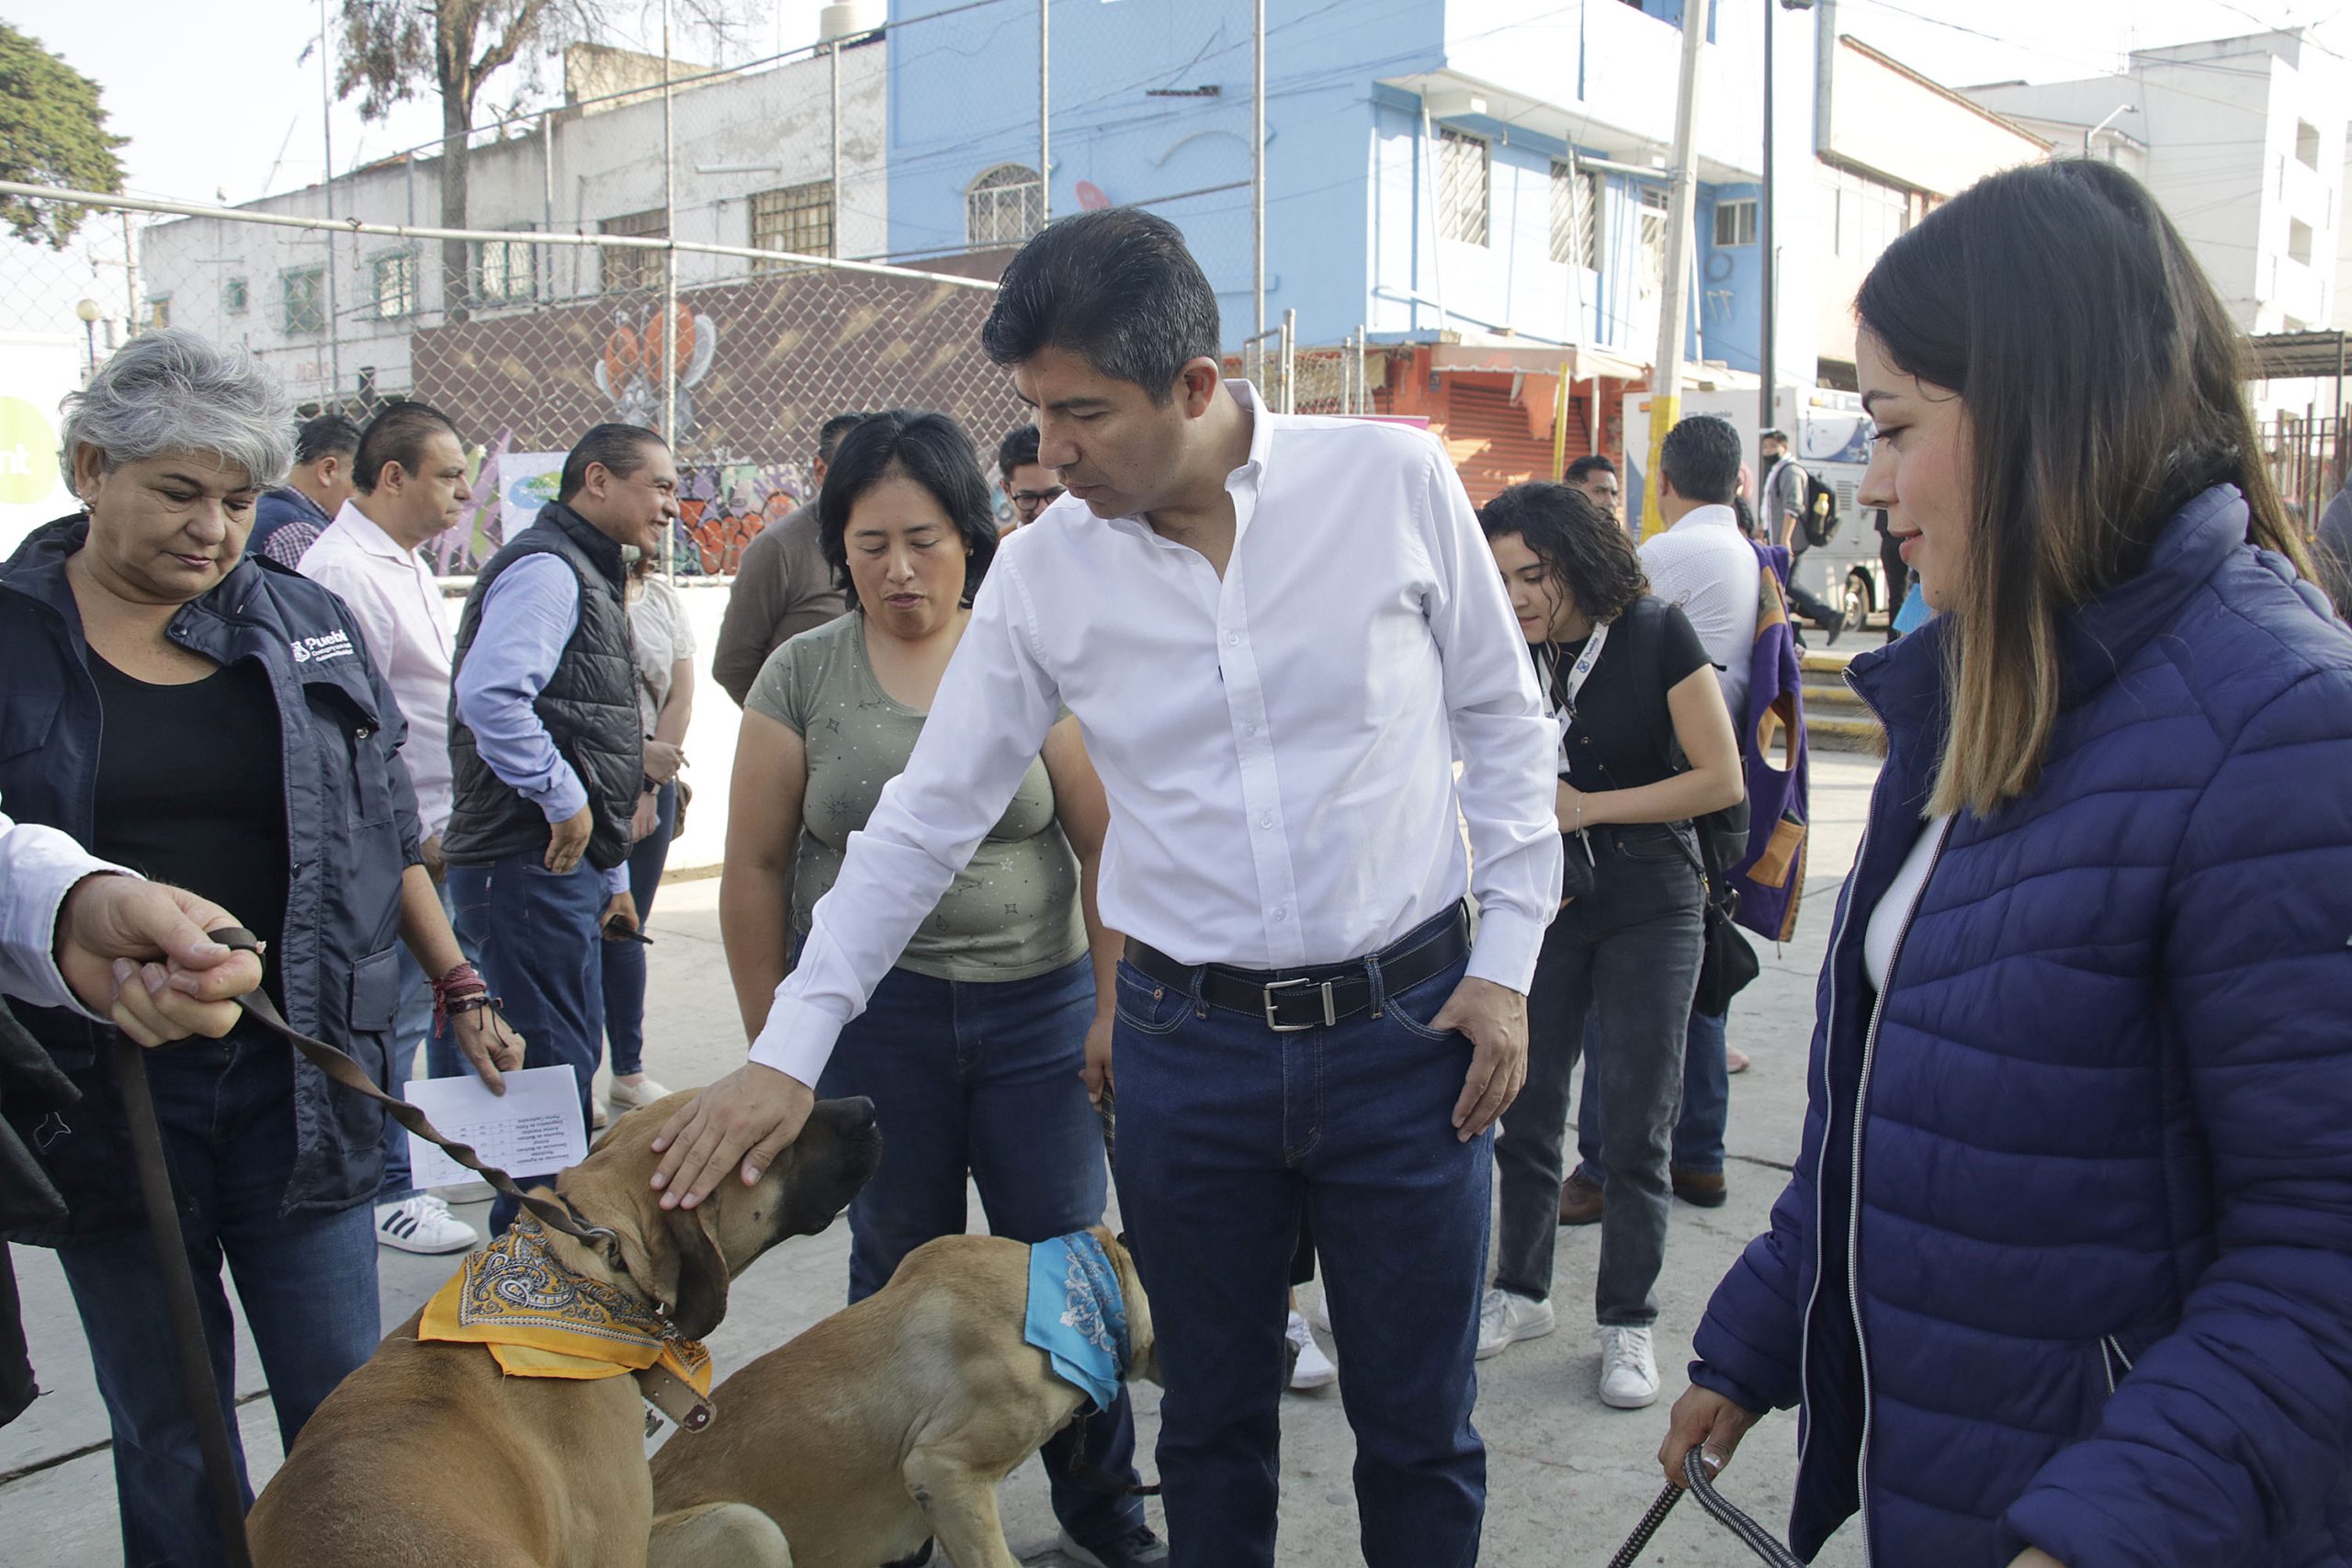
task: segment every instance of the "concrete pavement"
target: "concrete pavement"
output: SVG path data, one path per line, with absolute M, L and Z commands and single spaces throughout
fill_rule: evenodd
M 1838 889 L 1853 854 L 1876 761 L 1869 757 L 1815 754 L 1813 765 L 1814 829 L 1805 905 L 1796 942 L 1762 954 L 1762 976 L 1735 1004 L 1731 1037 L 1756 1063 L 1732 1084 L 1730 1202 L 1712 1212 L 1678 1204 L 1662 1280 L 1658 1348 L 1668 1396 L 1647 1412 L 1613 1412 L 1599 1404 L 1588 1309 L 1599 1237 L 1593 1228 L 1563 1232 L 1555 1276 L 1560 1330 L 1482 1364 L 1477 1423 L 1490 1449 L 1489 1499 L 1483 1561 L 1491 1564 L 1602 1564 L 1638 1519 L 1661 1483 L 1654 1458 L 1698 1316 L 1715 1282 L 1766 1218 L 1797 1150 L 1816 975 Z M 105 1417 L 65 1285 L 49 1253 L 15 1247 L 32 1350 L 46 1395 L 0 1436 L 0 1562 L 60 1568 L 100 1568 L 119 1562 Z M 741 1032 L 718 939 L 715 879 L 665 886 L 653 913 L 649 1071 L 674 1089 L 707 1081 L 741 1060 Z M 1284 1398 L 1281 1562 L 1287 1568 L 1336 1568 L 1361 1561 L 1351 1476 L 1353 1449 L 1337 1390 Z M 839 1224 L 824 1235 L 780 1246 L 736 1284 L 728 1320 L 712 1339 L 721 1375 L 836 1309 L 846 1288 L 847 1227 Z M 1776 1414 L 1754 1430 L 1725 1478 L 1724 1492 L 1776 1531 L 1782 1526 L 1796 1461 L 1794 1416 Z M 1735 1567 L 1755 1560 L 1694 1506 L 1671 1517 L 1642 1562 Z M 1060 1565 L 1042 1477 L 1034 1461 L 1002 1488 L 1010 1542 L 1026 1562 Z M 261 1374 L 248 1347 L 241 1342 L 238 1378 L 246 1450 L 257 1483 L 275 1472 L 281 1454 Z M 383 1252 L 380 1259 L 383 1321 L 402 1321 L 450 1274 L 454 1261 Z M 1157 1430 L 1158 1391 L 1138 1386 L 1136 1402 L 1147 1456 Z M 1862 1561 L 1850 1527 L 1817 1560 L 1837 1568 Z M 1342 1359 L 1340 1389 L 1382 1371 Z M 487 1204 L 459 1211 L 480 1226 Z

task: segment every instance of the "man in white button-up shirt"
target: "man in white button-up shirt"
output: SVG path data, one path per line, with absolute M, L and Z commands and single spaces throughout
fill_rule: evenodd
M 1350 1386 L 1367 1562 L 1451 1568 L 1476 1560 L 1485 1456 L 1469 1419 L 1491 1164 L 1489 1130 L 1524 1079 L 1526 988 L 1561 886 L 1554 751 L 1527 651 L 1466 497 L 1436 440 L 1398 425 L 1270 414 L 1249 384 L 1220 382 L 1216 298 L 1172 226 L 1146 213 L 1113 209 L 1068 218 L 1032 240 L 1008 270 L 983 342 L 1037 413 L 1041 457 L 1069 492 L 1000 548 L 912 755 L 850 851 L 747 1064 L 663 1129 L 665 1203 L 695 1203 L 730 1170 L 762 1168 L 797 1131 L 835 1039 L 1003 809 L 1064 704 L 1079 718 L 1113 807 L 1098 895 L 1104 922 L 1128 934 L 1114 1039 L 1121 1208 L 1147 1287 L 1166 1391 L 1159 1450 L 1173 1563 L 1221 1568 L 1272 1564 L 1286 1274 L 1302 1218 L 1311 1219 L 1340 1350 L 1366 1369 Z M 1465 890 L 1482 915 L 1475 949 L 1460 936 Z

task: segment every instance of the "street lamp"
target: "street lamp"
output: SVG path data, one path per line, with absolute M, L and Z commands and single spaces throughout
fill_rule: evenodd
M 95 327 L 103 315 L 102 308 L 92 299 L 85 298 L 78 300 L 74 307 L 74 313 L 85 324 L 87 347 L 88 374 L 94 375 L 96 367 Z
M 2126 103 L 2119 106 L 2086 132 L 2083 144 L 2083 156 L 2086 159 L 2092 156 L 2093 141 L 2102 131 L 2108 129 L 2115 119 L 2125 114 L 2135 114 L 2139 112 L 2136 105 Z

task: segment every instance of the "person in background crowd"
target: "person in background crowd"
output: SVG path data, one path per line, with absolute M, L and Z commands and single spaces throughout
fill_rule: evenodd
M 1888 747 L 1824 967 L 1802 1153 L 1771 1222 L 1714 1292 L 1660 1459 L 1674 1477 L 1695 1445 L 1719 1468 L 1761 1411 L 1802 1403 L 1805 1422 L 1790 1529 L 1803 1559 L 1854 1512 L 1877 1562 L 2001 1566 L 2228 1563 L 2243 1568 L 2342 1568 L 2352 1550 L 2352 637 L 2306 581 L 2240 382 L 2237 324 L 2147 189 L 2110 164 L 2067 159 L 1988 176 L 1895 240 L 1860 286 L 1857 378 L 1877 434 L 1858 500 L 1885 509 L 1935 618 L 1854 663 L 1852 684 L 1885 725 Z
M 254 525 L 246 545 L 249 552 L 261 554 L 290 569 L 298 568 L 301 558 L 354 491 L 353 465 L 360 439 L 360 429 L 352 420 L 339 413 L 326 413 L 305 421 L 298 430 L 293 467 L 285 484 L 264 491 L 255 508 Z
M 833 415 L 822 423 L 811 464 L 811 490 L 808 499 L 779 521 L 766 526 L 743 547 L 716 642 L 712 669 L 713 678 L 740 707 L 771 652 L 796 635 L 841 616 L 846 609 L 845 596 L 824 564 L 817 546 L 817 497 L 840 439 L 867 415 L 852 412 Z
M 630 569 L 627 593 L 635 663 L 635 687 L 644 746 L 643 777 L 631 829 L 634 841 L 628 859 L 628 884 L 639 931 L 649 919 L 680 815 L 685 758 L 683 748 L 693 708 L 695 641 L 684 604 L 671 584 L 659 575 L 654 557 L 643 554 Z M 612 1105 L 622 1112 L 660 1100 L 671 1092 L 643 1072 L 647 957 L 645 945 L 620 932 L 608 932 L 600 947 L 601 984 L 611 1078 L 608 1094 Z
M 1889 619 L 1887 641 L 1891 642 L 1903 634 L 1894 624 L 1901 615 L 1909 583 L 1910 573 L 1901 553 L 1902 539 L 1891 530 L 1886 508 L 1872 509 L 1873 528 L 1880 540 L 1880 562 L 1887 596 L 1884 607 Z
M 522 1054 L 462 956 L 422 865 L 413 792 L 398 755 L 404 728 L 392 693 L 361 649 L 359 624 L 318 583 L 244 558 L 256 492 L 288 467 L 291 422 L 277 383 L 249 360 L 184 330 L 157 329 L 126 344 L 67 401 L 61 466 L 86 511 L 37 531 L 0 580 L 0 731 L 27 742 L 0 759 L 0 794 L 21 824 L 45 824 L 99 859 L 190 890 L 192 917 L 243 924 L 266 944 L 262 985 L 295 1028 L 334 1043 L 380 1080 L 398 998 L 396 949 L 403 940 L 453 1005 L 460 1048 L 493 1089 Z M 288 1045 L 258 1026 L 236 1021 L 221 1036 L 153 1055 L 149 1075 L 225 1414 L 234 1431 L 232 1321 L 220 1273 L 232 1274 L 286 1443 L 380 1338 L 369 1206 L 381 1180 L 381 1110 L 296 1066 Z M 87 967 L 60 1006 L 25 1009 L 22 1022 L 82 1094 L 77 1102 L 19 1127 L 71 1212 L 62 1224 L 10 1238 L 54 1247 L 85 1332 L 110 1423 L 126 1562 L 202 1565 L 223 1561 L 135 1176 L 123 1100 L 105 1057 L 109 1038 Z M 117 1022 L 143 1044 L 172 1037 L 178 976 L 123 954 L 111 962 Z M 199 964 L 208 943 L 181 943 Z
M 1651 1333 L 1670 1206 L 1668 1141 L 1679 1104 L 1684 1044 L 1702 960 L 1702 874 L 1691 819 L 1738 802 L 1744 787 L 1730 722 L 1714 670 L 1683 611 L 1651 595 L 1630 539 L 1577 490 L 1534 480 L 1508 488 L 1478 513 L 1553 716 L 1557 783 L 1555 819 L 1568 863 L 1565 901 L 1544 936 L 1530 997 L 1527 1085 L 1496 1145 L 1501 1192 L 1495 1284 L 1486 1296 L 1477 1351 L 1483 1359 L 1555 1328 L 1551 1290 L 1570 1088 L 1589 1016 L 1596 1021 L 1603 1158 L 1613 1199 L 1603 1220 L 1596 1299 L 1600 1399 L 1614 1408 L 1645 1407 L 1659 1392 Z
M 2339 490 L 2323 508 L 2321 520 L 2313 538 L 2312 552 L 2320 584 L 2326 590 L 2340 616 L 2352 617 L 2352 491 Z
M 1553 732 L 1458 476 L 1432 436 L 1392 424 L 1275 415 L 1247 382 L 1222 382 L 1216 297 L 1172 224 L 1133 208 L 1074 213 L 1031 238 L 1006 272 L 982 344 L 1038 415 L 1041 457 L 1087 510 L 1057 503 L 999 551 L 907 767 L 866 818 L 743 1067 L 694 1100 L 657 1137 L 663 1204 L 697 1204 L 720 1179 L 752 1179 L 799 1131 L 837 1039 L 1014 797 L 1068 701 L 1113 803 L 1101 894 L 1102 921 L 1128 935 L 1115 983 L 1119 1199 L 1152 1309 L 1165 1387 L 1159 1456 L 1178 1568 L 1269 1568 L 1274 1560 L 1285 1285 L 1307 1215 L 1340 1346 L 1371 1374 L 1348 1381 L 1363 1556 L 1378 1568 L 1465 1568 L 1476 1559 L 1485 1499 L 1484 1450 L 1470 1419 L 1491 1167 L 1489 1129 L 1516 1094 L 1525 1058 L 1525 996 L 1543 928 L 1557 906 L 1560 840 L 1551 819 Z M 1465 886 L 1482 909 L 1474 952 L 1466 939 Z M 1314 1075 L 1317 1097 L 1284 1094 Z
M 894 1154 L 852 1202 L 851 1303 L 877 1292 L 916 1246 L 966 1230 L 967 1177 L 977 1186 L 992 1233 L 1035 1244 L 1101 1223 L 1107 1199 L 1103 1128 L 1094 1105 L 1108 1075 L 1117 933 L 1101 926 L 1093 897 L 1107 807 L 1074 718 L 1057 720 L 966 869 L 921 921 L 820 1078 L 821 1095 L 869 1097 Z M 822 554 L 850 593 L 854 613 L 789 642 L 771 657 L 748 701 L 737 753 L 721 902 L 722 933 L 748 1035 L 755 1037 L 848 848 L 946 702 L 940 682 L 972 618 L 970 602 L 997 551 L 996 519 L 967 434 L 947 415 L 895 411 L 871 416 L 842 440 L 819 502 Z M 1122 1563 L 1159 1560 L 1139 1498 L 1113 1496 L 1073 1477 L 1071 1461 L 1133 1482 L 1133 1413 L 1124 1392 L 1104 1416 L 1082 1427 L 1083 1453 L 1049 1448 L 1045 1461 L 1064 1537 L 1081 1560 Z
M 1759 449 L 1765 470 L 1758 522 L 1767 539 L 1790 550 L 1789 599 L 1795 610 L 1826 634 L 1826 644 L 1833 647 L 1843 628 L 1843 615 L 1802 586 L 1798 580 L 1801 559 L 1811 546 L 1803 524 L 1807 488 L 1805 469 L 1790 456 L 1788 438 L 1781 429 L 1768 429 L 1760 434 Z
M 1759 604 L 1758 557 L 1740 533 L 1730 501 L 1736 494 L 1741 446 L 1736 429 L 1717 416 L 1684 418 L 1665 437 L 1660 450 L 1660 511 L 1668 525 L 1640 546 L 1639 559 L 1657 598 L 1682 609 L 1715 671 L 1729 715 L 1746 713 Z M 1685 1036 L 1680 1106 L 1670 1139 L 1669 1179 L 1675 1196 L 1702 1207 L 1720 1207 L 1727 1199 L 1724 1141 L 1728 1112 L 1727 1018 L 1693 1008 Z M 1579 1163 L 1562 1190 L 1558 1217 L 1565 1225 L 1597 1223 L 1605 1210 L 1605 1178 L 1600 1159 L 1603 1110 L 1594 1059 L 1588 1055 L 1577 1108 Z M 1598 1019 L 1586 1033 L 1588 1053 L 1594 1047 Z M 1735 743 L 1744 751 L 1747 743 L 1735 726 Z
M 1046 506 L 1065 492 L 1051 470 L 1038 462 L 1039 434 L 1035 425 L 1025 424 L 1005 434 L 998 448 L 998 464 L 1002 486 L 1012 511 L 1012 521 L 1004 527 L 1004 533 L 1035 521 Z
M 443 847 L 458 928 L 527 1043 L 526 1066 L 567 1066 L 574 1071 L 584 1127 L 592 1122 L 592 1084 L 603 1046 L 602 939 L 606 927 L 633 931 L 639 924 L 628 879 L 629 838 L 645 777 L 645 739 L 624 589 L 629 553 L 650 554 L 678 514 L 676 469 L 665 442 L 641 427 L 609 423 L 593 427 L 566 456 L 556 500 L 483 566 L 467 600 L 456 638 L 451 756 L 456 796 Z M 503 1196 L 492 1211 L 492 1231 L 503 1231 L 517 1206 Z M 524 1186 L 549 1173 L 514 1174 Z
M 1618 471 L 1611 459 L 1602 454 L 1592 454 L 1574 459 L 1566 467 L 1565 482 L 1580 491 L 1612 522 L 1622 524 L 1622 485 Z
M 301 572 L 336 592 L 361 629 L 366 649 L 398 703 L 409 729 L 401 755 L 415 790 L 424 863 L 446 913 L 451 916 L 441 850 L 453 799 L 447 737 L 453 646 L 439 586 L 423 555 L 423 546 L 458 524 L 469 499 L 465 452 L 449 419 L 427 404 L 407 400 L 390 404 L 371 421 L 357 446 L 352 495 L 299 562 Z M 468 1249 L 481 1239 L 472 1227 L 452 1215 L 445 1200 L 413 1187 L 406 1132 L 388 1117 L 385 1122 L 385 1177 L 375 1212 L 378 1240 L 401 1250 L 434 1254 Z M 432 978 L 404 952 L 401 960 L 401 1001 L 390 1047 L 390 1086 L 396 1094 L 411 1074 L 418 1041 L 425 1041 L 428 1077 L 447 1077 L 458 1070 L 449 1036 L 435 1030 Z

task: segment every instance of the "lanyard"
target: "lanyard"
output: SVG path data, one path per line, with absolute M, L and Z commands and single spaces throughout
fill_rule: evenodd
M 1594 626 L 1583 651 L 1569 671 L 1561 697 L 1561 705 L 1553 716 L 1559 729 L 1563 747 L 1577 720 L 1577 697 L 1601 654 L 1608 637 L 1611 624 L 1603 621 Z M 1548 645 L 1541 660 L 1544 681 L 1548 697 L 1554 663 Z

